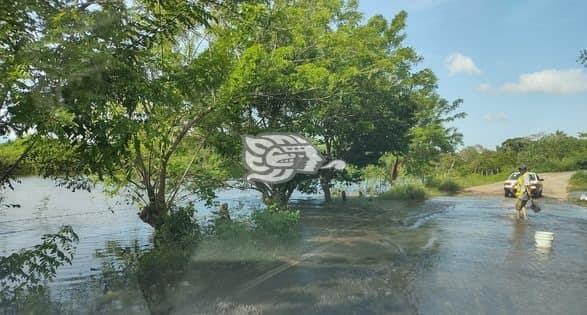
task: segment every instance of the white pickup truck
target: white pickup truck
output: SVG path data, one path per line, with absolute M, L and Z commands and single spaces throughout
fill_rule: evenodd
M 532 172 L 528 172 L 530 179 L 530 191 L 533 197 L 537 198 L 542 196 L 543 190 L 543 186 L 542 182 L 544 179 L 540 177 L 537 173 Z M 514 197 L 516 193 L 515 188 L 515 184 L 520 175 L 520 172 L 514 172 L 508 177 L 504 183 L 504 197 Z

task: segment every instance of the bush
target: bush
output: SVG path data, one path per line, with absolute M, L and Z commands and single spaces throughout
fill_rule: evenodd
M 433 176 L 428 176 L 430 177 L 425 177 L 423 180 L 425 187 L 432 188 L 438 188 L 440 185 L 442 181 L 440 178 L 441 177 Z
M 167 246 L 178 246 L 182 248 L 188 248 L 196 244 L 201 238 L 200 228 L 198 223 L 194 216 L 194 210 L 193 206 L 185 206 L 177 209 L 171 212 L 171 214 L 165 218 L 164 222 L 159 229 L 156 230 L 154 238 L 155 247 L 162 245 Z
M 381 195 L 381 198 L 385 199 L 396 200 L 424 200 L 427 198 L 427 194 L 426 189 L 424 185 L 420 183 L 397 183 L 393 185 L 388 191 Z
M 438 189 L 443 192 L 449 193 L 450 194 L 454 194 L 461 190 L 461 187 L 454 179 L 448 178 L 441 180 L 438 185 Z
M 587 190 L 587 171 L 579 171 L 579 172 L 574 173 L 569 182 L 569 189 L 572 190 Z
M 224 221 L 216 221 L 213 232 L 215 236 L 219 239 L 226 240 L 241 240 L 250 238 L 251 229 L 248 224 L 244 222 L 234 221 Z
M 275 211 L 271 208 L 260 210 L 254 211 L 251 217 L 255 230 L 262 233 L 278 237 L 284 237 L 290 235 L 294 232 L 299 221 L 300 215 L 299 210 L 289 210 Z

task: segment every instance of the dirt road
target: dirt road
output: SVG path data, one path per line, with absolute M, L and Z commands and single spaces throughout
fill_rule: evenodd
M 544 186 L 543 195 L 547 197 L 566 200 L 568 195 L 567 188 L 570 177 L 574 174 L 574 170 L 569 172 L 542 173 L 538 174 L 544 179 Z M 503 181 L 501 181 L 496 183 L 478 186 L 470 187 L 463 190 L 463 193 L 477 195 L 504 195 L 503 185 Z

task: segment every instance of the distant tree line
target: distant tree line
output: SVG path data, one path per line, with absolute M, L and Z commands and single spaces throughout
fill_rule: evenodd
M 494 150 L 487 149 L 481 146 L 472 146 L 464 148 L 453 154 L 443 154 L 435 170 L 436 174 L 451 176 L 465 176 L 471 174 L 487 176 L 516 170 L 522 164 L 526 164 L 532 171 L 543 172 L 568 171 L 582 169 L 587 169 L 587 133 L 580 133 L 576 138 L 557 130 L 557 132 L 536 137 L 521 137 L 508 139 Z

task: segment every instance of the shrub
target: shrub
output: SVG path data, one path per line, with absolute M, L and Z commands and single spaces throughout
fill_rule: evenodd
M 587 171 L 579 171 L 579 172 L 574 173 L 569 182 L 569 189 L 572 190 L 587 190 Z
M 239 240 L 246 239 L 250 238 L 250 233 L 251 233 L 249 225 L 247 223 L 238 221 L 217 221 L 214 226 L 214 232 L 215 236 L 219 239 L 226 240 Z
M 438 189 L 443 192 L 449 193 L 450 194 L 454 194 L 458 192 L 461 188 L 459 184 L 453 179 L 449 178 L 448 178 L 441 180 L 438 185 Z
M 260 210 L 254 211 L 251 217 L 255 230 L 259 232 L 273 236 L 280 237 L 288 236 L 294 231 L 299 221 L 300 215 L 299 210 L 289 210 L 275 211 L 271 208 Z
M 438 188 L 440 185 L 442 181 L 439 177 L 435 176 L 431 176 L 424 178 L 423 182 L 426 187 L 434 188 Z
M 162 225 L 155 231 L 154 242 L 156 247 L 161 245 L 170 246 L 168 245 L 177 246 L 184 248 L 188 248 L 194 245 L 199 241 L 201 236 L 199 224 L 198 223 L 194 216 L 195 209 L 191 206 L 182 207 L 172 211 L 170 215 L 166 217 Z
M 424 200 L 427 198 L 427 194 L 426 189 L 424 185 L 420 183 L 397 183 L 393 185 L 388 191 L 381 195 L 381 198 L 385 199 L 398 200 Z

